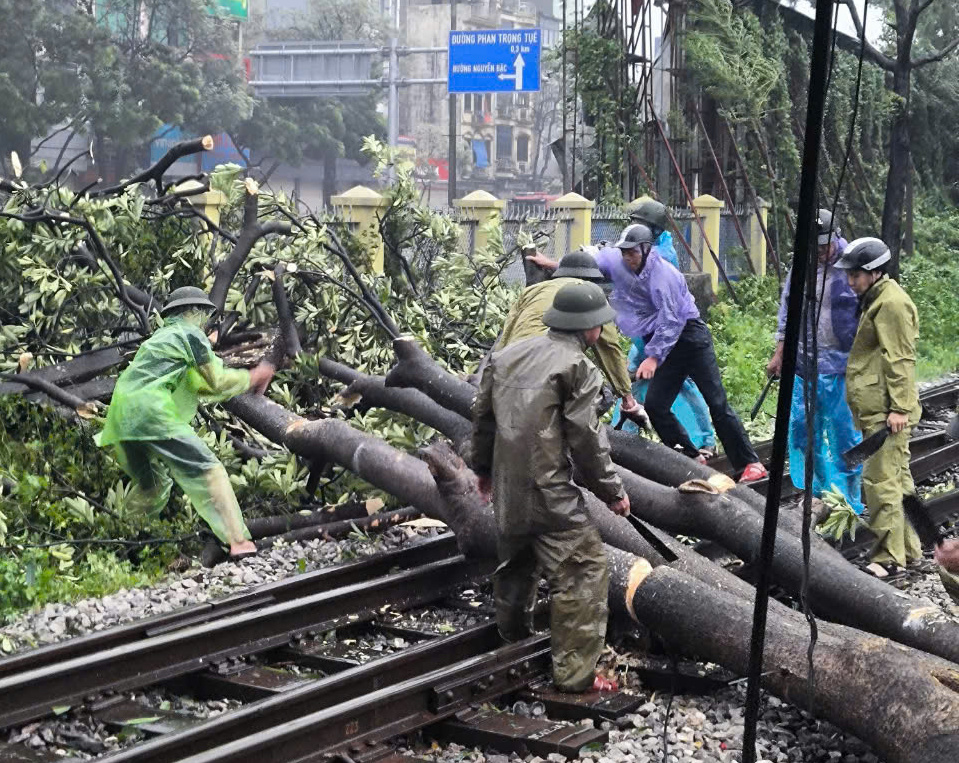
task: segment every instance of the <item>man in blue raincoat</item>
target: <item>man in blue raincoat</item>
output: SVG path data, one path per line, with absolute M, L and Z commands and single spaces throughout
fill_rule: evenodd
M 793 389 L 789 435 L 789 458 L 791 479 L 796 488 L 802 490 L 805 484 L 805 453 L 807 445 L 808 400 L 815 400 L 813 423 L 813 494 L 819 498 L 824 490 L 838 489 L 858 514 L 863 510 L 861 476 L 862 468 L 848 469 L 841 454 L 861 441 L 861 434 L 855 426 L 846 397 L 846 365 L 858 323 L 858 299 L 849 285 L 845 271 L 835 268 L 834 264 L 846 246 L 837 222 L 829 210 L 820 208 L 817 221 L 818 243 L 818 261 L 814 315 L 808 315 L 804 306 L 804 328 L 801 333 L 797 362 L 797 379 Z M 779 375 L 781 371 L 789 286 L 788 278 L 781 299 L 776 336 L 777 346 L 767 368 L 768 375 Z M 817 345 L 815 359 L 813 351 L 814 337 Z M 813 380 L 817 389 L 812 399 Z

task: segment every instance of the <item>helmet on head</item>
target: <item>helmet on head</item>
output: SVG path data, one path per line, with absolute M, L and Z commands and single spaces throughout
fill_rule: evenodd
M 604 276 L 598 268 L 594 257 L 585 251 L 572 251 L 561 259 L 553 277 L 567 277 L 595 281 L 604 281 Z
M 668 216 L 666 208 L 662 203 L 651 199 L 648 199 L 631 206 L 628 210 L 628 214 L 631 220 L 637 222 L 644 224 L 649 227 L 661 231 L 667 230 L 669 226 Z
M 837 221 L 833 216 L 830 210 L 826 209 L 819 209 L 816 223 L 817 225 L 817 242 L 819 246 L 825 245 L 841 235 L 841 230 Z
M 837 268 L 846 270 L 881 271 L 886 270 L 883 266 L 891 260 L 891 253 L 888 246 L 880 239 L 872 237 L 866 237 L 855 240 L 849 244 L 835 264 Z
M 618 241 L 612 246 L 624 250 L 636 248 L 645 243 L 652 245 L 655 240 L 653 233 L 647 225 L 638 223 L 627 226 L 623 231 Z
M 601 288 L 596 284 L 587 282 L 564 285 L 555 295 L 552 307 L 544 313 L 543 321 L 546 326 L 563 331 L 584 331 L 601 326 L 613 320 L 615 312 L 609 305 Z
M 165 317 L 172 312 L 182 308 L 190 307 L 203 308 L 207 309 L 211 311 L 215 311 L 216 307 L 202 289 L 190 286 L 184 286 L 175 290 L 170 294 L 167 302 L 161 310 L 161 316 Z

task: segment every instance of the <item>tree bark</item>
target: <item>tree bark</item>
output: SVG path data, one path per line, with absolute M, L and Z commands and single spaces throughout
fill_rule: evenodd
M 902 218 L 911 160 L 911 144 L 909 118 L 909 109 L 911 86 L 911 69 L 906 51 L 906 61 L 898 60 L 893 75 L 893 90 L 900 100 L 897 104 L 891 127 L 890 138 L 889 161 L 882 218 L 882 240 L 889 246 L 892 256 L 889 273 L 896 279 L 899 275 L 899 265 L 902 234 Z

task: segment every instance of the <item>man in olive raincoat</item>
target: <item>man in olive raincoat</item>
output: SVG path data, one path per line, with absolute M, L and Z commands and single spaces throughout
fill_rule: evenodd
M 474 408 L 473 467 L 478 476 L 480 494 L 493 498 L 500 564 L 494 575 L 494 596 L 500 633 L 510 641 L 530 634 L 530 614 L 535 598 L 538 567 L 549 582 L 551 598 L 551 629 L 554 685 L 562 691 L 608 690 L 616 686 L 594 673 L 606 633 L 608 572 L 600 534 L 589 522 L 582 491 L 572 480 L 574 464 L 591 491 L 619 515 L 629 514 L 629 500 L 610 460 L 608 440 L 597 416 L 596 405 L 603 377 L 583 352 L 598 341 L 602 327 L 615 317 L 598 284 L 577 282 L 564 285 L 543 317 L 548 333 L 511 344 L 493 355 L 483 373 Z
M 543 320 L 543 316 L 552 305 L 555 295 L 564 287 L 580 280 L 598 283 L 606 279 L 597 267 L 594 258 L 587 252 L 573 251 L 561 259 L 550 279 L 524 289 L 508 314 L 502 333 L 494 349 L 502 349 L 517 341 L 546 333 L 548 329 Z M 644 412 L 632 395 L 630 375 L 627 368 L 626 357 L 620 345 L 620 336 L 613 323 L 603 326 L 598 340 L 591 348 L 592 357 L 611 385 L 617 397 L 622 398 L 622 406 L 625 413 L 644 417 Z
M 142 344 L 132 362 L 117 381 L 99 444 L 103 447 L 112 446 L 119 464 L 135 483 L 129 500 L 148 514 L 157 514 L 167 503 L 173 480 L 181 487 L 195 509 L 222 542 L 229 545 L 231 558 L 242 558 L 256 553 L 225 468 L 190 426 L 200 402 L 220 402 L 251 390 L 262 394 L 276 369 L 264 362 L 251 371 L 224 368 L 202 329 L 215 307 L 202 290 L 191 286 L 175 290 L 161 312 L 166 324 Z
M 889 249 L 879 238 L 861 238 L 850 243 L 835 266 L 847 271 L 848 282 L 859 298 L 861 317 L 848 359 L 846 374 L 847 399 L 856 424 L 866 437 L 887 426 L 890 433 L 880 450 L 865 462 L 862 476 L 871 529 L 879 540 L 868 569 L 879 577 L 886 577 L 894 568 L 922 558 L 920 540 L 904 514 L 903 499 L 916 493 L 910 470 L 909 438 L 912 428 L 920 419 L 921 409 L 915 377 L 915 345 L 918 332 L 918 315 L 915 305 L 898 283 L 890 278 L 887 272 L 891 256 Z

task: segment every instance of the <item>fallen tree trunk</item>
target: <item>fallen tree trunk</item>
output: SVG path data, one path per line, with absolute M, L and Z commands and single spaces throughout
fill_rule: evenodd
M 770 611 L 766 653 L 775 672 L 764 677 L 767 688 L 788 700 L 813 702 L 825 717 L 870 742 L 888 763 L 952 763 L 959 758 L 959 698 L 949 685 L 959 686 L 959 675 L 947 661 L 843 627 L 823 624 L 815 663 L 820 671 L 811 697 L 805 696 L 805 652 L 809 633 L 800 615 L 777 606 Z M 354 473 L 452 526 L 462 550 L 473 556 L 488 557 L 495 553 L 495 527 L 491 508 L 478 502 L 471 473 L 465 468 L 450 468 L 437 482 L 427 465 L 338 420 L 307 421 L 263 398 L 247 395 L 227 403 L 228 409 L 267 437 L 309 460 L 324 459 L 349 467 Z M 748 660 L 751 603 L 732 591 L 724 591 L 665 565 L 652 566 L 650 560 L 608 546 L 611 571 L 610 599 L 614 607 L 655 630 L 663 640 L 691 653 L 742 672 Z M 717 577 L 730 576 L 717 567 Z
M 855 567 L 817 536 L 812 538 L 809 578 L 809 601 L 814 612 L 959 663 L 959 626 L 938 608 L 903 593 Z M 715 541 L 747 562 L 758 561 L 762 530 L 762 520 L 756 502 L 764 499 L 741 485 L 722 496 L 682 493 L 622 468 L 618 471 L 627 489 L 636 515 L 667 531 Z M 436 400 L 445 400 L 459 412 L 472 404 L 470 385 L 446 373 L 412 340 L 403 338 L 394 342 L 399 361 L 385 382 L 413 384 Z M 611 443 L 619 443 L 618 455 L 614 449 L 614 460 L 625 461 L 638 472 L 650 470 L 676 484 L 694 478 L 709 478 L 717 473 L 663 446 L 634 436 L 628 446 L 622 433 L 612 432 Z M 794 516 L 778 529 L 773 566 L 774 580 L 795 596 L 800 594 L 804 567 L 800 536 L 795 524 L 801 518 Z
M 360 398 L 354 405 L 367 409 L 378 407 L 401 413 L 436 430 L 452 441 L 459 451 L 470 439 L 472 426 L 470 420 L 437 404 L 429 397 L 417 389 L 388 387 L 383 378 L 362 373 L 330 359 L 321 357 L 317 361 L 320 374 L 346 385 L 346 390 L 341 394 L 345 399 L 356 395 Z

